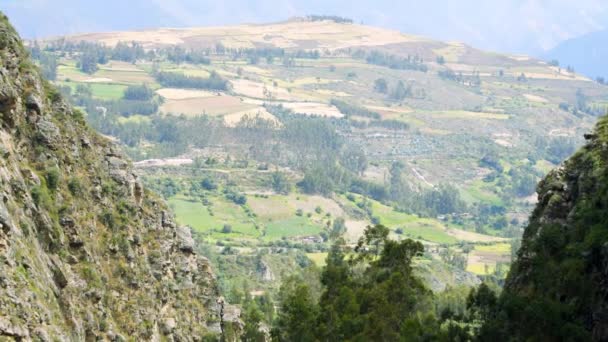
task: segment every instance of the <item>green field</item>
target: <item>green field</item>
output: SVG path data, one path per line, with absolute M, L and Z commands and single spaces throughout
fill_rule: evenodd
M 425 218 L 421 218 L 416 215 L 407 214 L 396 211 L 392 208 L 373 201 L 373 209 L 374 215 L 380 219 L 380 223 L 394 230 L 398 228 L 402 229 L 404 235 L 413 238 L 438 243 L 452 244 L 457 242 L 458 240 L 446 233 L 445 228 L 440 222 L 434 219 Z
M 261 234 L 255 227 L 254 221 L 246 215 L 242 208 L 232 203 L 216 198 L 212 199 L 213 205 L 213 217 L 210 213 L 208 209 L 199 202 L 194 201 L 181 197 L 176 197 L 169 200 L 169 203 L 175 211 L 178 223 L 192 227 L 195 231 L 203 233 L 211 233 L 213 237 L 221 238 L 222 237 L 241 236 L 256 237 Z M 232 229 L 232 233 L 221 233 L 222 230 L 225 225 L 230 225 Z
M 462 190 L 463 197 L 467 202 L 471 203 L 475 202 L 486 203 L 499 206 L 503 206 L 503 201 L 494 193 L 486 189 L 487 184 L 480 180 L 476 180 Z
M 277 239 L 283 237 L 310 236 L 317 235 L 322 231 L 321 227 L 311 222 L 308 218 L 295 216 L 291 218 L 278 221 L 274 221 L 266 225 L 266 239 Z
M 78 85 L 84 85 L 90 87 L 93 97 L 105 100 L 117 100 L 123 97 L 124 92 L 127 87 L 126 85 L 107 83 L 88 83 L 80 82 L 67 81 L 58 83 L 64 86 L 68 86 L 72 89 L 72 93 L 76 91 Z
M 327 253 L 321 252 L 317 252 L 319 253 L 308 253 L 306 254 L 309 259 L 317 266 L 319 267 L 323 267 L 326 263 Z

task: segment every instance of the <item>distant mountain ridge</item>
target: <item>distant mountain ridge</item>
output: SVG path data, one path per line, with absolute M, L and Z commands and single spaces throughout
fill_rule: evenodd
M 572 66 L 576 71 L 585 75 L 591 78 L 601 77 L 606 78 L 608 77 L 608 44 L 608 30 L 602 30 L 564 41 L 554 48 L 548 51 L 544 56 L 547 60 L 555 59 L 559 61 L 562 67 Z
M 373 5 L 365 1 L 345 1 L 259 0 L 255 1 L 231 0 L 216 2 L 193 0 L 177 0 L 171 1 L 149 0 L 86 2 L 75 0 L 35 1 L 31 0 L 4 0 L 0 6 L 13 20 L 22 35 L 27 38 L 40 38 L 57 35 L 116 30 L 129 30 L 163 26 L 209 26 L 226 25 L 247 22 L 269 22 L 291 17 L 312 14 L 332 14 L 351 18 L 357 22 L 433 37 L 440 40 L 458 40 L 488 50 L 519 53 L 539 54 L 563 40 L 600 29 L 608 17 L 608 3 L 596 0 L 582 0 L 575 2 L 564 0 L 547 1 L 529 0 L 497 1 L 481 2 L 477 0 L 417 2 L 414 6 L 410 1 L 397 2 L 385 0 L 374 1 Z

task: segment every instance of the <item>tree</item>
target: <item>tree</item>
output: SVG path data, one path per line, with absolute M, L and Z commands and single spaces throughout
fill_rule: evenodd
M 393 162 L 389 171 L 390 178 L 389 179 L 390 183 L 390 187 L 389 189 L 391 198 L 396 201 L 403 201 L 409 196 L 410 190 L 408 185 L 403 176 L 403 173 L 405 169 L 405 164 L 399 161 L 395 161 L 397 162 Z
M 575 95 L 576 97 L 576 109 L 580 111 L 587 111 L 587 96 L 583 93 L 582 89 L 578 88 Z
M 98 69 L 97 60 L 97 56 L 93 53 L 95 52 L 88 51 L 84 51 L 86 52 L 82 53 L 78 62 L 78 66 L 81 71 L 88 74 L 94 74 Z
M 241 341 L 246 342 L 265 342 L 265 335 L 260 329 L 260 325 L 263 318 L 263 314 L 260 310 L 255 302 L 250 300 L 245 304 L 244 309 L 244 314 L 242 317 L 244 324 L 243 332 L 241 336 Z
M 333 221 L 332 228 L 330 236 L 332 239 L 336 239 L 343 235 L 345 233 L 346 229 L 345 222 L 344 218 L 340 217 L 338 217 Z
M 155 94 L 153 90 L 149 88 L 145 83 L 141 85 L 132 85 L 127 87 L 123 95 L 123 99 L 128 100 L 134 100 L 147 101 L 153 98 Z
M 280 304 L 281 310 L 275 326 L 272 331 L 273 340 L 281 341 L 311 342 L 315 341 L 314 327 L 316 326 L 317 309 L 312 297 L 309 287 L 305 284 L 297 284 L 294 289 L 282 289 L 284 298 Z
M 467 308 L 477 315 L 477 317 L 483 321 L 488 320 L 495 310 L 498 301 L 495 292 L 489 288 L 489 286 L 485 283 L 481 283 L 477 289 L 472 289 L 467 298 Z
M 344 253 L 346 242 L 340 238 L 335 240 L 328 254 L 321 278 L 323 290 L 318 303 L 310 302 L 308 293 L 296 293 L 301 290 L 302 284 L 291 285 L 289 293 L 297 296 L 286 296 L 287 300 L 282 301 L 280 318 L 277 322 L 274 336 L 276 340 L 287 341 L 296 336 L 304 336 L 306 341 L 312 340 L 323 341 L 381 341 L 416 340 L 441 340 L 442 332 L 437 321 L 432 314 L 431 293 L 413 273 L 412 264 L 414 258 L 421 256 L 424 249 L 422 243 L 411 240 L 395 241 L 388 238 L 389 228 L 379 225 L 367 227 L 352 256 L 347 260 Z M 293 320 L 295 308 L 304 313 L 303 317 L 305 321 L 311 321 L 312 316 L 316 315 L 311 331 L 302 332 L 300 324 L 287 324 Z
M 290 193 L 291 191 L 291 184 L 285 175 L 285 174 L 277 170 L 271 174 L 271 179 L 270 181 L 272 189 L 277 193 L 286 195 Z
M 365 229 L 364 234 L 359 240 L 355 250 L 360 258 L 373 260 L 375 258 L 382 252 L 384 244 L 387 240 L 389 232 L 388 228 L 380 224 L 377 224 L 373 226 L 369 226 Z
M 377 79 L 376 79 L 374 83 L 374 90 L 380 93 L 385 94 L 388 92 L 388 83 L 385 79 L 381 78 Z
M 400 101 L 406 98 L 407 97 L 411 96 L 412 93 L 411 86 L 406 86 L 404 82 L 400 80 L 397 85 L 393 90 L 390 95 L 391 98 L 395 100 Z

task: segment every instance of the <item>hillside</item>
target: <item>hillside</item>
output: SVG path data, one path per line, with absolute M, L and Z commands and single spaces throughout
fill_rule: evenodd
M 606 294 L 608 290 L 606 286 L 608 258 L 608 220 L 608 151 L 608 120 L 605 116 L 598 124 L 594 132 L 588 135 L 586 145 L 560 167 L 549 174 L 539 185 L 539 202 L 524 233 L 522 244 L 508 277 L 499 306 L 499 313 L 487 327 L 488 333 L 503 337 L 506 332 L 517 340 L 527 338 L 549 340 L 562 340 L 566 339 L 603 341 L 608 338 L 608 327 Z
M 89 34 L 28 43 L 32 56 L 65 96 L 84 111 L 91 126 L 115 141 L 135 160 L 136 171 L 143 183 L 163 196 L 176 213 L 176 221 L 193 229 L 197 249 L 209 257 L 218 275 L 218 285 L 230 303 L 242 304 L 249 297 L 277 304 L 281 282 L 293 274 L 307 271 L 311 265 L 323 266 L 332 242 L 343 237 L 350 248 L 354 246 L 367 226 L 381 223 L 389 228 L 391 240 L 414 239 L 424 244 L 425 253 L 412 262 L 415 271 L 433 291 L 440 292 L 460 285 L 471 286 L 488 279 L 502 284 L 535 200 L 536 182 L 575 150 L 601 114 L 605 113 L 608 102 L 608 88 L 582 76 L 529 57 L 489 53 L 455 42 L 441 42 L 368 26 L 346 23 L 341 18 L 294 19 L 276 24 L 157 30 Z
M 221 310 L 214 276 L 206 259 L 195 253 L 190 231 L 175 224 L 163 201 L 145 188 L 132 170 L 131 163 L 111 141 L 97 134 L 85 124 L 83 113 L 66 102 L 55 88 L 43 79 L 5 16 L 0 17 L 0 181 L 2 194 L 0 204 L 0 340 L 110 340 L 115 341 L 172 339 L 191 340 L 196 336 L 220 333 Z

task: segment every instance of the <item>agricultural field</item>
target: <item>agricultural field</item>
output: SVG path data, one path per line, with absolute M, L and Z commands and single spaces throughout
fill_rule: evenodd
M 175 212 L 177 223 L 191 227 L 203 247 L 226 274 L 226 288 L 248 279 L 242 274 L 251 274 L 256 291 L 275 290 L 282 273 L 309 265 L 322 266 L 328 249 L 338 234 L 351 249 L 369 225 L 382 224 L 390 229 L 390 238 L 419 240 L 427 250 L 416 266 L 438 290 L 453 282 L 473 284 L 482 277 L 504 278 L 511 256 L 512 243 L 518 240 L 535 200 L 535 183 L 574 150 L 608 104 L 608 87 L 530 57 L 484 52 L 457 42 L 446 43 L 384 29 L 325 21 L 288 21 L 277 24 L 89 34 L 69 37 L 62 46 L 47 42 L 49 52 L 58 55 L 55 83 L 83 109 L 92 126 L 117 140 L 137 162 L 136 166 L 146 185 L 162 194 Z M 116 53 L 86 72 L 83 67 L 84 52 L 68 44 L 87 41 L 91 50 L 113 49 L 123 42 L 133 42 L 133 57 Z M 275 172 L 281 174 L 282 189 L 272 185 Z

